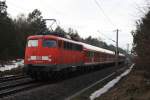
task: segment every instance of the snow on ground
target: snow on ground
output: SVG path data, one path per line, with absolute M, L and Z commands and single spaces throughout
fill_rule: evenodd
M 105 93 L 117 83 L 120 79 L 128 74 L 129 74 L 132 69 L 134 65 L 133 63 L 133 65 L 119 76 L 118 76 L 114 79 L 106 84 L 105 86 L 91 94 L 90 99 L 91 100 L 93 100 L 98 97 Z
M 4 71 L 14 69 L 12 68 L 17 68 L 17 67 L 25 65 L 24 64 L 24 60 L 22 58 L 20 61 L 20 59 L 17 61 L 12 61 L 12 64 L 2 66 L 1 68 L 0 66 L 0 71 Z

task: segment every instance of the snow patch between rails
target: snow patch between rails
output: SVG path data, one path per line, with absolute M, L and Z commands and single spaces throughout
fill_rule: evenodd
M 0 71 L 4 71 L 14 69 L 12 68 L 17 68 L 17 67 L 25 65 L 24 64 L 24 60 L 19 60 L 21 61 L 12 61 L 12 64 L 8 65 L 3 65 L 5 66 L 0 67 Z
M 98 97 L 105 93 L 117 83 L 118 83 L 121 78 L 129 74 L 132 69 L 134 65 L 133 63 L 131 66 L 131 67 L 124 72 L 119 76 L 118 76 L 114 79 L 106 84 L 105 86 L 91 94 L 90 99 L 91 100 L 93 100 Z

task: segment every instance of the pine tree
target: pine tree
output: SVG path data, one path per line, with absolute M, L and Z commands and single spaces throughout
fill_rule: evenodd
M 133 50 L 135 51 L 135 55 L 136 54 L 138 59 L 136 60 L 139 60 L 135 62 L 138 64 L 143 66 L 140 66 L 144 69 L 149 69 L 150 71 L 150 8 L 149 11 L 146 15 L 145 13 L 145 15 L 142 19 L 136 22 L 136 26 L 137 28 L 135 32 L 132 32 L 132 33 L 134 40 L 133 39 L 134 45 Z
M 5 1 L 0 1 L 0 62 L 4 62 L 2 61 L 10 59 L 13 57 L 15 57 L 16 51 L 15 45 L 16 41 L 15 30 L 14 25 L 12 19 L 8 17 L 7 11 L 7 7 Z

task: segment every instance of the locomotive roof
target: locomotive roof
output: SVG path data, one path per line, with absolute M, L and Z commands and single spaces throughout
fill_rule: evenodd
M 81 42 L 76 41 L 61 37 L 52 35 L 32 35 L 34 36 L 29 36 L 28 39 L 33 39 L 46 38 L 50 38 L 57 39 L 61 40 L 66 41 L 77 44 L 82 45 L 85 50 L 89 50 L 101 52 L 110 54 L 114 55 L 116 53 L 110 50 L 104 49 L 99 47 L 93 46 L 92 45 Z M 119 56 L 124 56 L 124 54 L 119 53 Z

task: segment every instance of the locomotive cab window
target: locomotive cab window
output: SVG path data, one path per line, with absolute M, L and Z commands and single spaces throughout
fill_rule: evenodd
M 57 47 L 57 42 L 54 40 L 43 40 L 43 47 Z
M 27 46 L 30 47 L 37 47 L 38 45 L 38 40 L 28 40 Z

